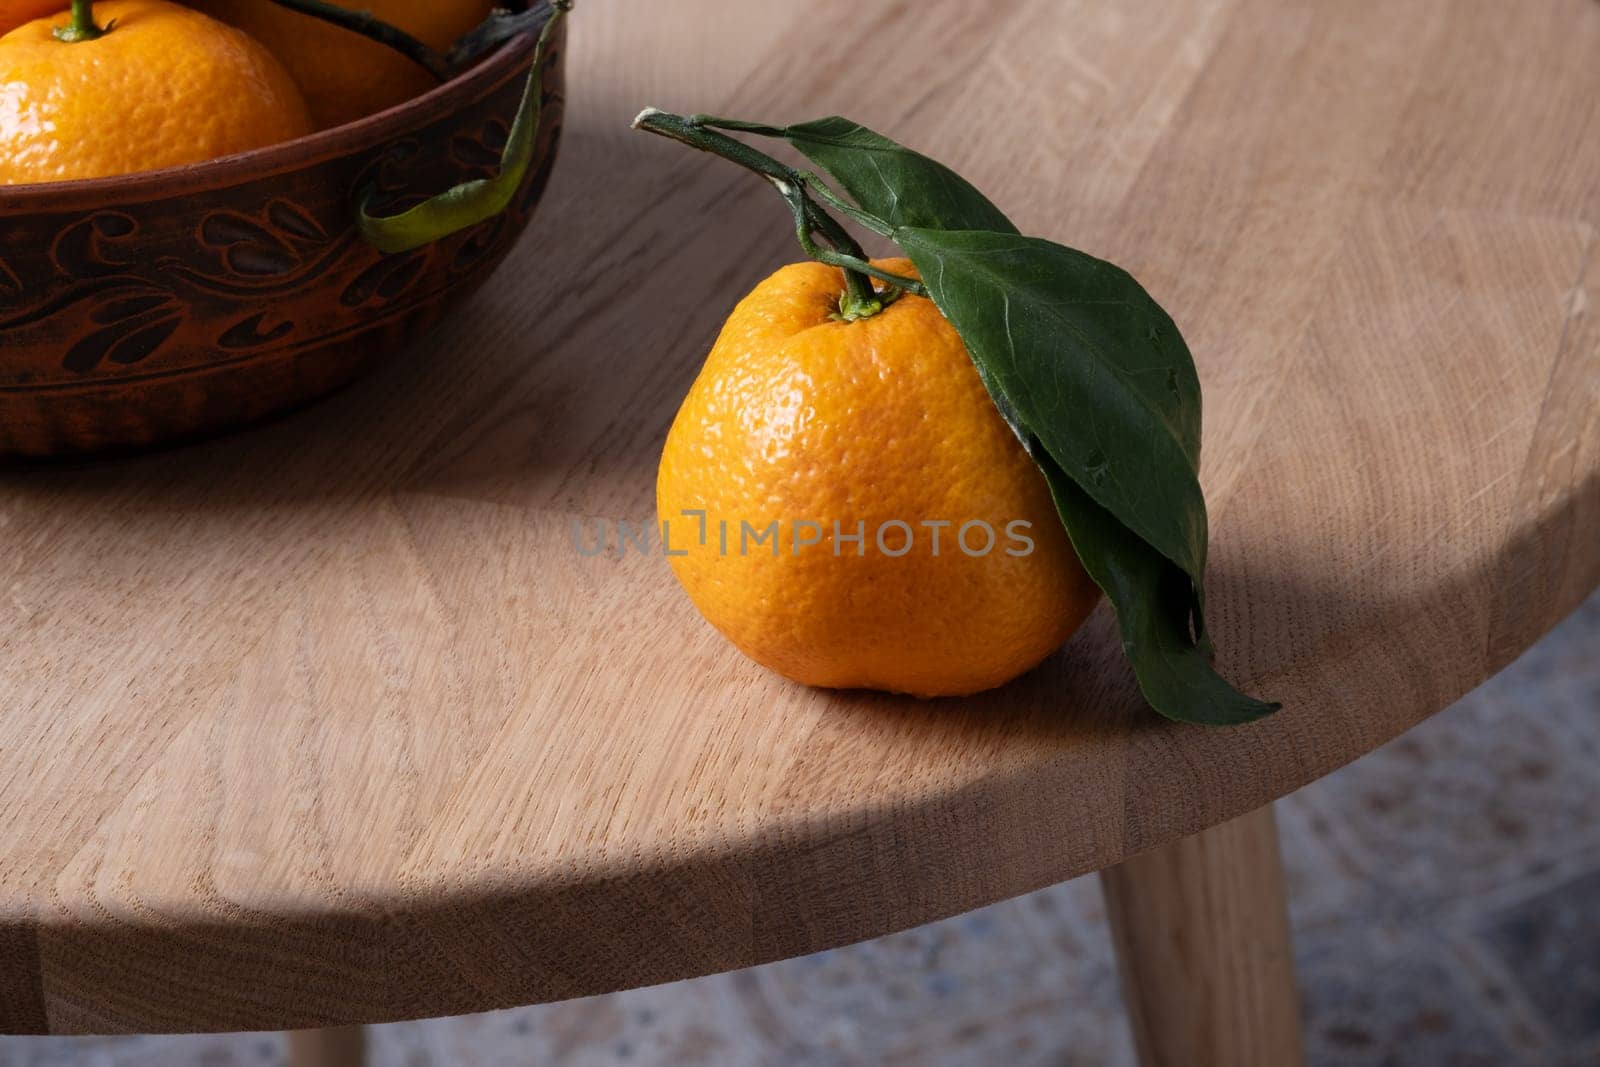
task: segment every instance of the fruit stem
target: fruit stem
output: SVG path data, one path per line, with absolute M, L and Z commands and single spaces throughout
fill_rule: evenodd
M 843 270 L 845 287 L 840 304 L 840 317 L 849 321 L 877 314 L 898 294 L 888 295 L 876 291 L 871 280 L 876 278 L 897 289 L 926 295 L 919 282 L 883 271 L 868 262 L 865 252 L 849 231 L 815 202 L 807 191 L 812 178 L 746 144 L 704 124 L 697 116 L 680 116 L 648 107 L 634 120 L 633 128 L 665 137 L 731 161 L 769 180 L 790 206 L 800 244 L 808 257 Z M 828 244 L 826 248 L 817 244 L 814 238 L 819 236 Z
M 449 80 L 455 73 L 447 59 L 420 40 L 402 30 L 363 11 L 349 9 L 319 0 L 268 0 L 280 7 L 321 20 L 367 37 L 403 55 L 425 69 L 441 82 Z
M 111 27 L 102 28 L 94 21 L 92 0 L 71 0 L 71 20 L 67 25 L 54 28 L 53 35 L 57 40 L 68 43 L 74 43 L 95 40 L 105 35 Z

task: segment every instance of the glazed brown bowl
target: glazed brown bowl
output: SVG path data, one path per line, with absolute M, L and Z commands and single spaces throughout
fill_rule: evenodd
M 366 242 L 356 229 L 357 203 L 369 193 L 374 212 L 398 211 L 468 179 L 494 175 L 536 51 L 533 35 L 516 37 L 456 79 L 412 101 L 355 123 L 264 149 L 192 165 L 117 178 L 0 187 L 0 458 L 39 457 L 143 447 L 230 429 L 325 394 L 405 344 L 488 276 L 524 229 L 552 171 L 562 119 L 563 26 L 545 56 L 543 113 L 533 162 L 509 209 L 491 220 L 413 251 L 387 256 Z

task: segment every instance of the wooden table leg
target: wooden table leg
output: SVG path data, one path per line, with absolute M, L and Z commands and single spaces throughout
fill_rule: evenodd
M 1239 818 L 1133 858 L 1101 874 L 1135 1040 L 1144 1067 L 1295 1067 L 1305 1061 L 1284 881 L 1275 821 L 1270 804 Z
M 365 1060 L 365 1039 L 363 1027 L 358 1026 L 293 1031 L 289 1033 L 290 1067 L 363 1067 Z

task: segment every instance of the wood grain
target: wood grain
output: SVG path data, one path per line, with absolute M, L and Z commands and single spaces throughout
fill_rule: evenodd
M 0 1027 L 10 1031 L 99 1032 L 308 1027 L 472 1011 L 652 983 L 790 956 L 923 922 L 1106 866 L 1258 807 L 1394 738 L 1503 666 L 1600 585 L 1600 335 L 1595 326 L 1600 179 L 1600 6 L 1587 0 L 1423 0 L 1410 4 L 1268 0 L 883 4 L 863 27 L 843 3 L 790 7 L 686 0 L 670 5 L 587 3 L 572 18 L 565 153 L 530 235 L 473 303 L 372 379 L 309 411 L 225 441 L 120 462 L 0 473 Z M 667 424 L 728 308 L 763 274 L 796 256 L 781 203 L 759 181 L 626 127 L 644 104 L 784 121 L 843 111 L 951 162 L 1032 230 L 1127 263 L 1175 314 L 1195 352 L 1207 399 L 1204 477 L 1212 510 L 1211 614 L 1226 674 L 1288 707 L 1251 728 L 1211 732 L 1166 725 L 1142 708 L 1104 611 L 1039 671 L 987 697 L 941 704 L 801 690 L 745 662 L 696 616 L 659 557 L 575 554 L 571 519 L 651 520 L 654 465 Z
M 1304 1063 L 1302 1027 L 1278 834 L 1270 805 L 1128 860 L 1100 872 L 1140 1062 L 1147 1067 L 1292 1067 Z

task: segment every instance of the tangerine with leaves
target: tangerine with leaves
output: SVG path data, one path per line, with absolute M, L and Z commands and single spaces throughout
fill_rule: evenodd
M 1209 526 L 1199 475 L 1202 397 L 1193 359 L 1174 321 L 1127 271 L 1078 250 L 1021 233 L 1002 211 L 951 169 L 840 115 L 787 126 L 645 108 L 633 126 L 722 157 L 766 179 L 785 200 L 802 250 L 835 273 L 818 274 L 792 292 L 770 280 L 736 312 L 670 436 L 660 478 L 664 513 L 686 498 L 755 512 L 798 503 L 829 515 L 891 505 L 901 526 L 917 510 L 1013 511 L 1044 533 L 1045 565 L 1016 582 L 1008 570 L 974 571 L 957 556 L 931 557 L 902 572 L 827 557 L 806 567 L 779 558 L 748 562 L 741 517 L 739 554 L 726 564 L 720 516 L 715 560 L 699 545 L 674 563 L 697 606 L 748 653 L 802 680 L 926 693 L 964 693 L 1004 679 L 1048 650 L 1086 614 L 1096 584 L 1111 601 L 1132 670 L 1152 709 L 1179 722 L 1218 726 L 1250 722 L 1278 709 L 1237 690 L 1214 670 L 1202 593 Z M 829 209 L 901 246 L 905 261 L 874 262 Z M 819 168 L 818 174 L 782 163 L 732 133 L 782 140 Z M 994 609 L 992 586 L 1011 609 Z
M 0 38 L 0 185 L 113 176 L 192 163 L 293 139 L 312 130 L 304 101 L 286 70 L 265 48 L 241 32 L 187 8 L 161 0 L 113 0 L 91 5 L 80 0 L 70 16 L 37 19 Z

